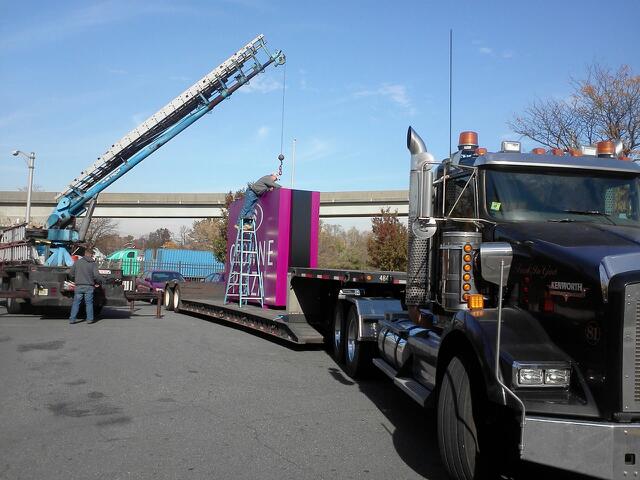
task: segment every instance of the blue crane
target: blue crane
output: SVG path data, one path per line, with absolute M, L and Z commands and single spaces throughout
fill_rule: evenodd
M 45 264 L 52 266 L 72 265 L 72 260 L 65 247 L 66 244 L 83 240 L 89 225 L 99 194 L 154 152 L 218 105 L 271 64 L 282 65 L 286 60 L 281 50 L 269 53 L 263 35 L 259 35 L 217 67 L 113 145 L 89 168 L 72 181 L 65 190 L 56 197 L 58 203 L 46 222 L 47 236 L 54 246 Z M 78 232 L 74 227 L 75 221 L 81 214 L 86 214 Z

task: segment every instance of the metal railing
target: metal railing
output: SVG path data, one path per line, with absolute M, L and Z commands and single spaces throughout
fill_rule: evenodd
M 131 277 L 144 276 L 145 273 L 149 273 L 157 271 L 179 272 L 186 280 L 193 281 L 202 281 L 207 276 L 214 273 L 224 271 L 224 264 L 217 262 L 198 264 L 183 262 L 166 262 L 151 260 L 144 260 L 124 259 L 122 260 L 105 260 L 100 263 L 100 268 L 121 269 L 123 277 Z

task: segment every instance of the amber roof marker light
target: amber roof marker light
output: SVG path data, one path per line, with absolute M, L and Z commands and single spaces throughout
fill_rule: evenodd
M 459 150 L 471 150 L 475 151 L 478 146 L 478 136 L 477 132 L 471 131 L 464 131 L 460 133 L 458 146 Z
M 615 143 L 609 140 L 605 140 L 597 143 L 596 148 L 597 156 L 604 158 L 613 158 L 615 155 Z

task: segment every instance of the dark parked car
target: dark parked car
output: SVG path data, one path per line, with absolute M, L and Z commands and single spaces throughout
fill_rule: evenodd
M 138 292 L 160 292 L 164 291 L 165 285 L 171 281 L 185 282 L 185 279 L 179 272 L 159 270 L 153 270 L 145 273 L 136 278 L 136 285 L 135 290 Z
M 225 281 L 225 273 L 223 272 L 216 272 L 211 274 L 210 274 L 204 278 L 203 282 L 220 283 L 224 283 Z

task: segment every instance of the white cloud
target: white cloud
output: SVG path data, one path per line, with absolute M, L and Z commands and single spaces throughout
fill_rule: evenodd
M 144 112 L 135 112 L 131 117 L 131 121 L 136 127 L 145 121 L 148 117 Z
M 0 116 L 0 127 L 4 128 L 13 125 L 15 123 L 33 116 L 33 113 L 25 110 L 23 111 L 16 111 Z
M 516 53 L 511 50 L 506 50 L 502 52 L 501 56 L 505 59 L 510 59 L 514 57 Z
M 491 48 L 487 47 L 481 47 L 478 49 L 481 54 L 489 55 L 493 54 L 493 50 Z
M 282 83 L 270 77 L 264 76 L 257 76 L 250 80 L 250 82 L 242 87 L 238 92 L 245 93 L 267 93 L 278 90 L 282 90 Z
M 118 68 L 107 68 L 107 73 L 115 75 L 127 75 L 128 73 L 128 71 L 124 69 Z
M 376 96 L 386 98 L 390 100 L 397 105 L 403 108 L 408 109 L 413 112 L 412 105 L 408 95 L 406 86 L 399 84 L 385 84 L 373 90 L 363 90 L 359 91 L 354 94 L 355 98 L 360 97 Z
M 169 76 L 169 80 L 178 82 L 185 83 L 189 81 L 190 79 L 189 77 L 182 75 L 172 75 L 174 76 Z
M 266 139 L 270 132 L 270 128 L 267 126 L 265 126 L 264 125 L 259 127 L 256 133 L 256 137 L 260 140 Z
M 314 137 L 307 141 L 298 140 L 297 144 L 296 161 L 313 161 L 324 158 L 332 154 L 334 149 L 332 145 L 329 141 Z
M 141 16 L 147 17 L 155 15 L 173 15 L 193 12 L 192 8 L 185 6 L 176 6 L 169 2 L 139 3 L 122 0 L 108 0 L 93 3 L 71 11 L 67 10 L 58 16 L 43 22 L 33 21 L 28 27 L 10 32 L 5 32 L 0 41 L 0 51 L 29 48 L 39 44 L 56 41 L 62 38 L 78 34 L 90 29 L 124 21 Z

